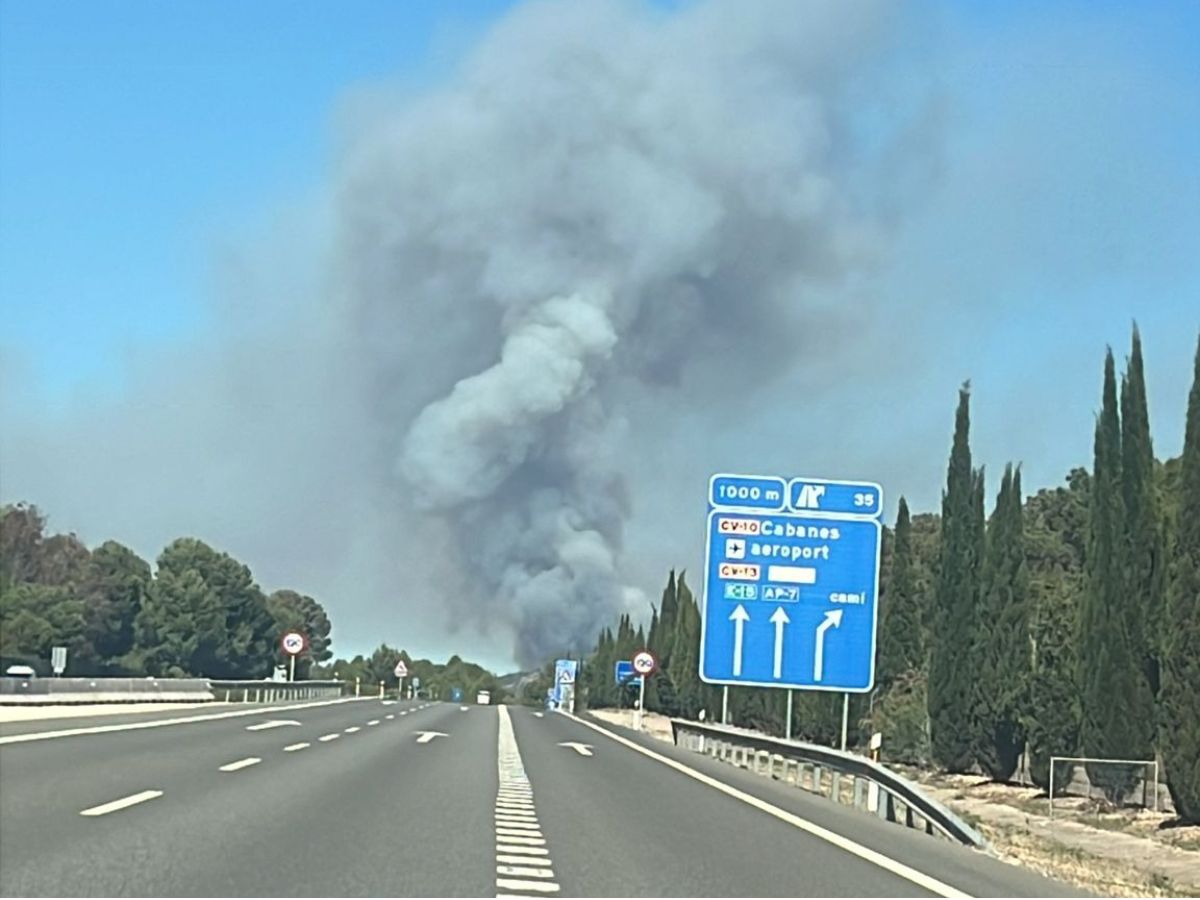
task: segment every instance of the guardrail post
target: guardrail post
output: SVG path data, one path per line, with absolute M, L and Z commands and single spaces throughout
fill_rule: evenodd
M 837 803 L 841 803 L 841 793 L 840 789 L 841 783 L 841 773 L 835 770 L 831 771 L 831 799 Z
M 905 823 L 906 827 L 911 828 L 915 827 L 913 808 L 906 803 L 904 804 L 905 812 Z
M 861 809 L 863 804 L 863 780 L 855 776 L 853 784 L 854 797 L 853 801 L 855 809 Z
M 822 768 L 818 765 L 813 765 L 813 782 L 812 791 L 815 793 L 822 793 Z

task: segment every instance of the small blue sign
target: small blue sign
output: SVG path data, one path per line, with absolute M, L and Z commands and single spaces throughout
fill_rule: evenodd
M 632 661 L 625 660 L 615 662 L 614 671 L 614 680 L 617 685 L 631 685 L 637 687 L 641 685 L 641 676 L 637 675 L 633 667 Z
M 776 477 L 749 476 L 717 474 L 710 479 L 709 490 L 709 505 L 713 507 L 767 510 L 784 510 L 787 502 L 787 486 L 784 479 Z
M 707 537 L 705 594 L 700 653 L 700 678 L 711 683 L 854 692 L 866 692 L 873 688 L 881 528 L 879 520 L 861 513 L 832 512 L 824 507 L 811 513 L 761 512 L 718 509 L 709 512 Z M 874 490 L 809 492 L 804 500 L 838 497 L 832 508 L 842 510 L 844 497 L 868 493 L 876 510 L 882 497 L 878 486 L 854 485 Z M 804 480 L 802 485 L 830 485 L 835 483 Z
M 452 687 L 450 693 L 450 698 L 452 702 L 459 703 L 463 700 L 463 689 L 460 687 Z
M 556 660 L 553 691 L 553 698 L 556 705 L 560 705 L 563 700 L 563 686 L 573 688 L 576 680 L 578 661 L 567 659 Z
M 734 583 L 724 585 L 725 599 L 748 600 L 757 599 L 758 589 L 757 585 L 752 584 Z
M 882 513 L 882 489 L 878 484 L 870 483 L 834 481 L 806 478 L 797 478 L 790 481 L 788 489 L 788 504 L 791 511 L 878 518 Z

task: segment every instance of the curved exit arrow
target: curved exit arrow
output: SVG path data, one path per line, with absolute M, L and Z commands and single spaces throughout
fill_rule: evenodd
M 842 620 L 843 610 L 839 608 L 825 612 L 825 618 L 817 628 L 813 676 L 815 681 L 821 681 L 823 674 L 823 649 L 825 634 L 830 627 L 839 627 Z

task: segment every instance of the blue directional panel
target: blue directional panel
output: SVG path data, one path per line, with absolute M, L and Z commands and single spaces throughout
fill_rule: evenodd
M 717 510 L 708 515 L 705 598 L 699 673 L 706 682 L 854 692 L 867 692 L 873 687 L 881 526 L 877 519 L 854 516 Z
M 788 495 L 787 482 L 782 478 L 771 476 L 754 476 L 720 474 L 712 476 L 709 485 L 709 507 L 736 508 L 771 511 L 785 509 Z
M 878 517 L 882 514 L 882 488 L 875 483 L 831 481 L 817 479 L 797 478 L 790 480 L 788 488 L 788 506 L 793 511 L 836 515 Z

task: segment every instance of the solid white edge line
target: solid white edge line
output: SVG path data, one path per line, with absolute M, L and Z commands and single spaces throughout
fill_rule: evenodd
M 558 711 L 562 715 L 666 766 L 804 831 L 933 893 L 946 898 L 969 898 L 970 895 L 948 884 L 860 844 L 835 832 L 831 831 L 663 755 L 597 725 L 569 713 Z
M 255 757 L 248 757 L 224 765 L 219 767 L 219 771 L 226 772 L 234 772 L 260 763 L 262 759 Z
M 158 790 L 148 790 L 80 811 L 80 815 L 90 817 L 100 816 L 163 796 L 165 792 Z
M 359 698 L 339 698 L 333 700 L 233 711 L 167 719 L 68 729 L 46 732 L 25 733 L 0 737 L 0 745 L 4 745 L 57 738 L 108 733 L 194 723 L 311 708 L 351 702 L 359 702 Z

